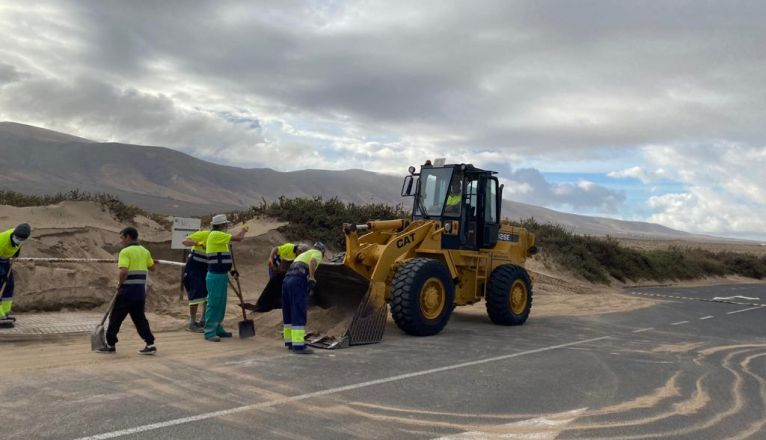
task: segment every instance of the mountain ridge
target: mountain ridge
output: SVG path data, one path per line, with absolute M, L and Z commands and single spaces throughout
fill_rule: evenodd
M 341 170 L 327 170 L 311 169 L 283 172 L 267 168 L 242 168 L 211 163 L 169 148 L 108 142 L 103 143 L 24 124 L 0 121 L 0 153 L 4 158 L 8 171 L 0 174 L 0 188 L 24 193 L 43 195 L 75 189 L 92 192 L 106 192 L 118 196 L 125 202 L 158 213 L 178 215 L 201 215 L 213 212 L 242 209 L 281 197 L 335 197 L 346 202 L 400 204 L 408 208 L 412 201 L 400 196 L 403 175 L 393 176 L 359 169 Z M 652 223 L 627 221 L 565 213 L 505 199 L 503 203 L 503 217 L 515 220 L 534 217 L 539 223 L 557 223 L 577 233 L 623 237 L 687 238 L 706 238 Z

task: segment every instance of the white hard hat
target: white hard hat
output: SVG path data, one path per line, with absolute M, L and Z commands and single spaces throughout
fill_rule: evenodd
M 213 216 L 211 221 L 211 225 L 219 225 L 229 223 L 229 219 L 228 221 L 226 214 L 219 214 L 214 216 Z

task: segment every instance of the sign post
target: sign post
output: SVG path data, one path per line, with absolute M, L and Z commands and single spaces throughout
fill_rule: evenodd
M 178 249 L 182 250 L 182 258 L 181 262 L 185 263 L 188 256 L 188 246 L 183 245 L 183 242 L 186 236 L 201 229 L 201 219 L 197 218 L 193 218 L 173 217 L 172 232 L 171 249 Z M 179 300 L 183 300 L 184 294 L 183 276 L 185 267 L 182 267 L 181 271 L 179 287 L 180 291 L 179 296 Z

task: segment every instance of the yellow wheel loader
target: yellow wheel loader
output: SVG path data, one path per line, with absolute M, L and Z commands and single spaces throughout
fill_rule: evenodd
M 527 257 L 536 252 L 534 235 L 522 228 L 501 224 L 502 188 L 493 172 L 479 169 L 469 164 L 433 166 L 428 160 L 418 172 L 411 166 L 402 186 L 402 196 L 414 198 L 411 219 L 369 221 L 363 225 L 343 224 L 346 251 L 330 262 L 322 262 L 316 273 L 317 283 L 310 302 L 323 309 L 332 310 L 332 324 L 324 323 L 326 328 L 317 328 L 309 319 L 307 329 L 311 335 L 306 342 L 320 348 L 341 348 L 353 345 L 376 343 L 382 339 L 389 305 L 394 322 L 404 332 L 418 337 L 438 334 L 447 323 L 455 306 L 474 304 L 484 298 L 490 321 L 500 325 L 521 325 L 528 319 L 532 302 L 532 287 L 530 278 L 523 266 Z M 270 280 L 252 310 L 264 312 L 281 307 L 281 276 L 276 276 Z

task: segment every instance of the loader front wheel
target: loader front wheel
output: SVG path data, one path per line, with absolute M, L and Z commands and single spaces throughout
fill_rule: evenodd
M 527 319 L 531 310 L 532 300 L 532 290 L 530 278 L 526 270 L 514 265 L 506 264 L 497 267 L 490 275 L 487 291 L 486 306 L 488 314 L 493 323 L 500 325 L 522 325 Z
M 396 273 L 392 282 L 391 293 L 391 306 L 392 316 L 398 327 L 408 334 L 418 336 L 428 336 L 438 334 L 447 323 L 454 307 L 454 285 L 449 271 L 443 263 L 437 260 L 426 258 L 415 258 L 404 263 Z

